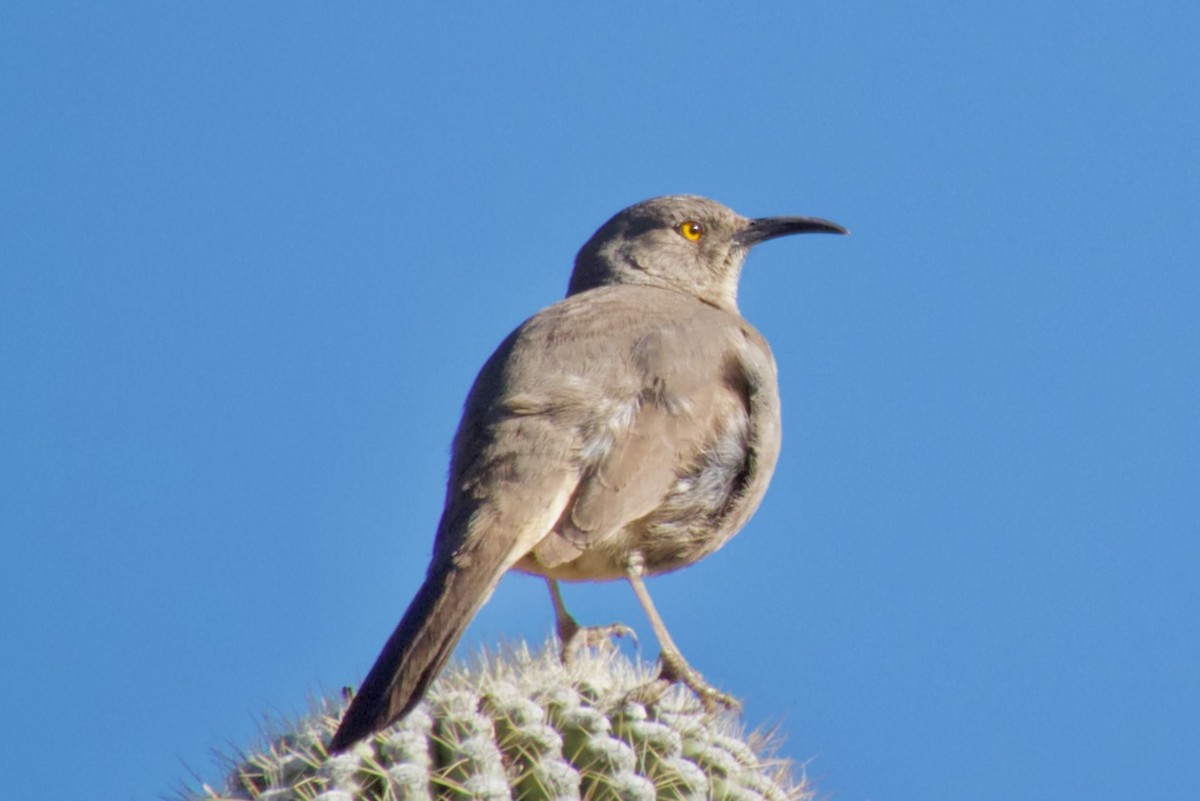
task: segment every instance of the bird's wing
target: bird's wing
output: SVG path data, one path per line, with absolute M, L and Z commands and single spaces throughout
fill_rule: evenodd
M 598 453 L 583 476 L 559 531 L 573 545 L 586 548 L 591 541 L 649 514 L 661 505 L 685 464 L 694 457 L 692 441 L 681 434 L 687 423 L 680 410 L 655 399 L 645 398 L 630 402 L 633 407 L 628 413 L 628 424 L 617 428 L 602 453 Z
M 773 356 L 763 337 L 743 320 L 715 311 L 686 316 L 675 314 L 668 323 L 640 336 L 629 358 L 640 378 L 640 392 L 626 415 L 610 416 L 611 444 L 589 463 L 557 532 L 580 551 L 597 546 L 608 535 L 634 524 L 702 525 L 710 530 L 712 550 L 741 528 L 762 499 L 778 456 L 780 440 L 778 399 Z
M 559 532 L 569 541 L 582 548 L 658 510 L 680 481 L 696 471 L 731 416 L 747 417 L 745 396 L 727 368 L 735 358 L 731 347 L 737 336 L 733 324 L 716 315 L 674 316 L 671 323 L 646 332 L 632 344 L 626 365 L 637 378 L 636 393 L 594 427 L 603 433 L 593 436 L 585 443 L 586 467 Z
M 748 414 L 745 393 L 729 373 L 743 339 L 740 319 L 672 291 L 614 286 L 574 296 L 532 317 L 498 349 L 475 381 L 455 442 L 446 505 L 436 549 L 440 554 L 469 554 L 477 548 L 498 546 L 481 540 L 500 536 L 518 559 L 538 535 L 526 527 L 533 520 L 543 526 L 547 508 L 559 507 L 562 516 L 542 534 L 561 534 L 562 553 L 553 557 L 543 546 L 538 556 L 552 563 L 569 560 L 605 536 L 658 509 L 676 482 L 700 461 L 727 413 Z

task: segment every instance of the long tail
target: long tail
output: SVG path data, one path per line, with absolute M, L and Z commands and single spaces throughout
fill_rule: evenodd
M 344 715 L 330 745 L 330 753 L 339 752 L 401 718 L 415 707 L 448 658 L 470 622 L 498 582 L 506 564 L 476 564 L 466 568 L 455 567 L 447 562 L 431 568 L 425 581 L 387 642 Z

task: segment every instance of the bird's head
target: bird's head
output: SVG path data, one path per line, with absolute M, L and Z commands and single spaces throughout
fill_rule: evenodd
M 747 218 L 710 199 L 691 195 L 675 195 L 650 199 L 624 209 L 599 228 L 578 254 L 568 289 L 568 295 L 611 284 L 630 284 L 656 286 L 689 294 L 720 308 L 735 310 L 739 277 L 746 254 L 755 244 L 781 236 L 804 232 L 847 233 L 840 225 L 815 217 L 789 217 Z

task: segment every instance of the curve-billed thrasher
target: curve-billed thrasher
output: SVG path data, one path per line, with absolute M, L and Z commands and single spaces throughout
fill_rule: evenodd
M 669 196 L 644 201 L 617 214 L 595 233 L 578 254 L 566 298 L 530 318 L 507 338 L 485 364 L 471 389 L 454 443 L 445 505 L 426 579 L 350 705 L 330 746 L 337 752 L 404 716 L 415 706 L 502 575 L 511 568 L 548 578 L 566 658 L 580 633 L 625 633 L 623 625 L 580 630 L 563 606 L 555 581 L 628 579 L 645 611 L 661 646 L 661 682 L 683 681 L 708 705 L 736 703 L 709 686 L 683 659 L 651 602 L 642 578 L 687 566 L 718 549 L 747 522 L 766 490 L 780 447 L 780 425 L 775 362 L 766 341 L 738 312 L 736 299 L 740 270 L 749 248 L 767 239 L 802 232 L 846 233 L 838 224 L 810 217 L 745 218 L 714 201 L 694 196 Z

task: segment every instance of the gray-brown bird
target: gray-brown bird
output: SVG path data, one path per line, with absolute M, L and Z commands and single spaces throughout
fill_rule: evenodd
M 483 603 L 509 568 L 546 577 L 566 658 L 582 636 L 627 632 L 623 625 L 581 629 L 563 607 L 556 581 L 628 579 L 661 645 L 660 682 L 682 681 L 708 705 L 736 703 L 706 684 L 673 643 L 646 590 L 643 578 L 684 567 L 717 550 L 744 525 L 762 500 L 780 448 L 780 414 L 774 358 L 764 337 L 740 316 L 736 301 L 740 272 L 748 250 L 764 240 L 804 232 L 847 233 L 835 223 L 812 217 L 745 218 L 715 201 L 695 196 L 667 196 L 644 201 L 621 211 L 600 228 L 578 253 L 565 299 L 539 312 L 516 329 L 485 363 L 470 392 L 454 442 L 446 498 L 426 579 L 345 713 L 329 749 L 336 752 L 404 717 L 419 701 Z

